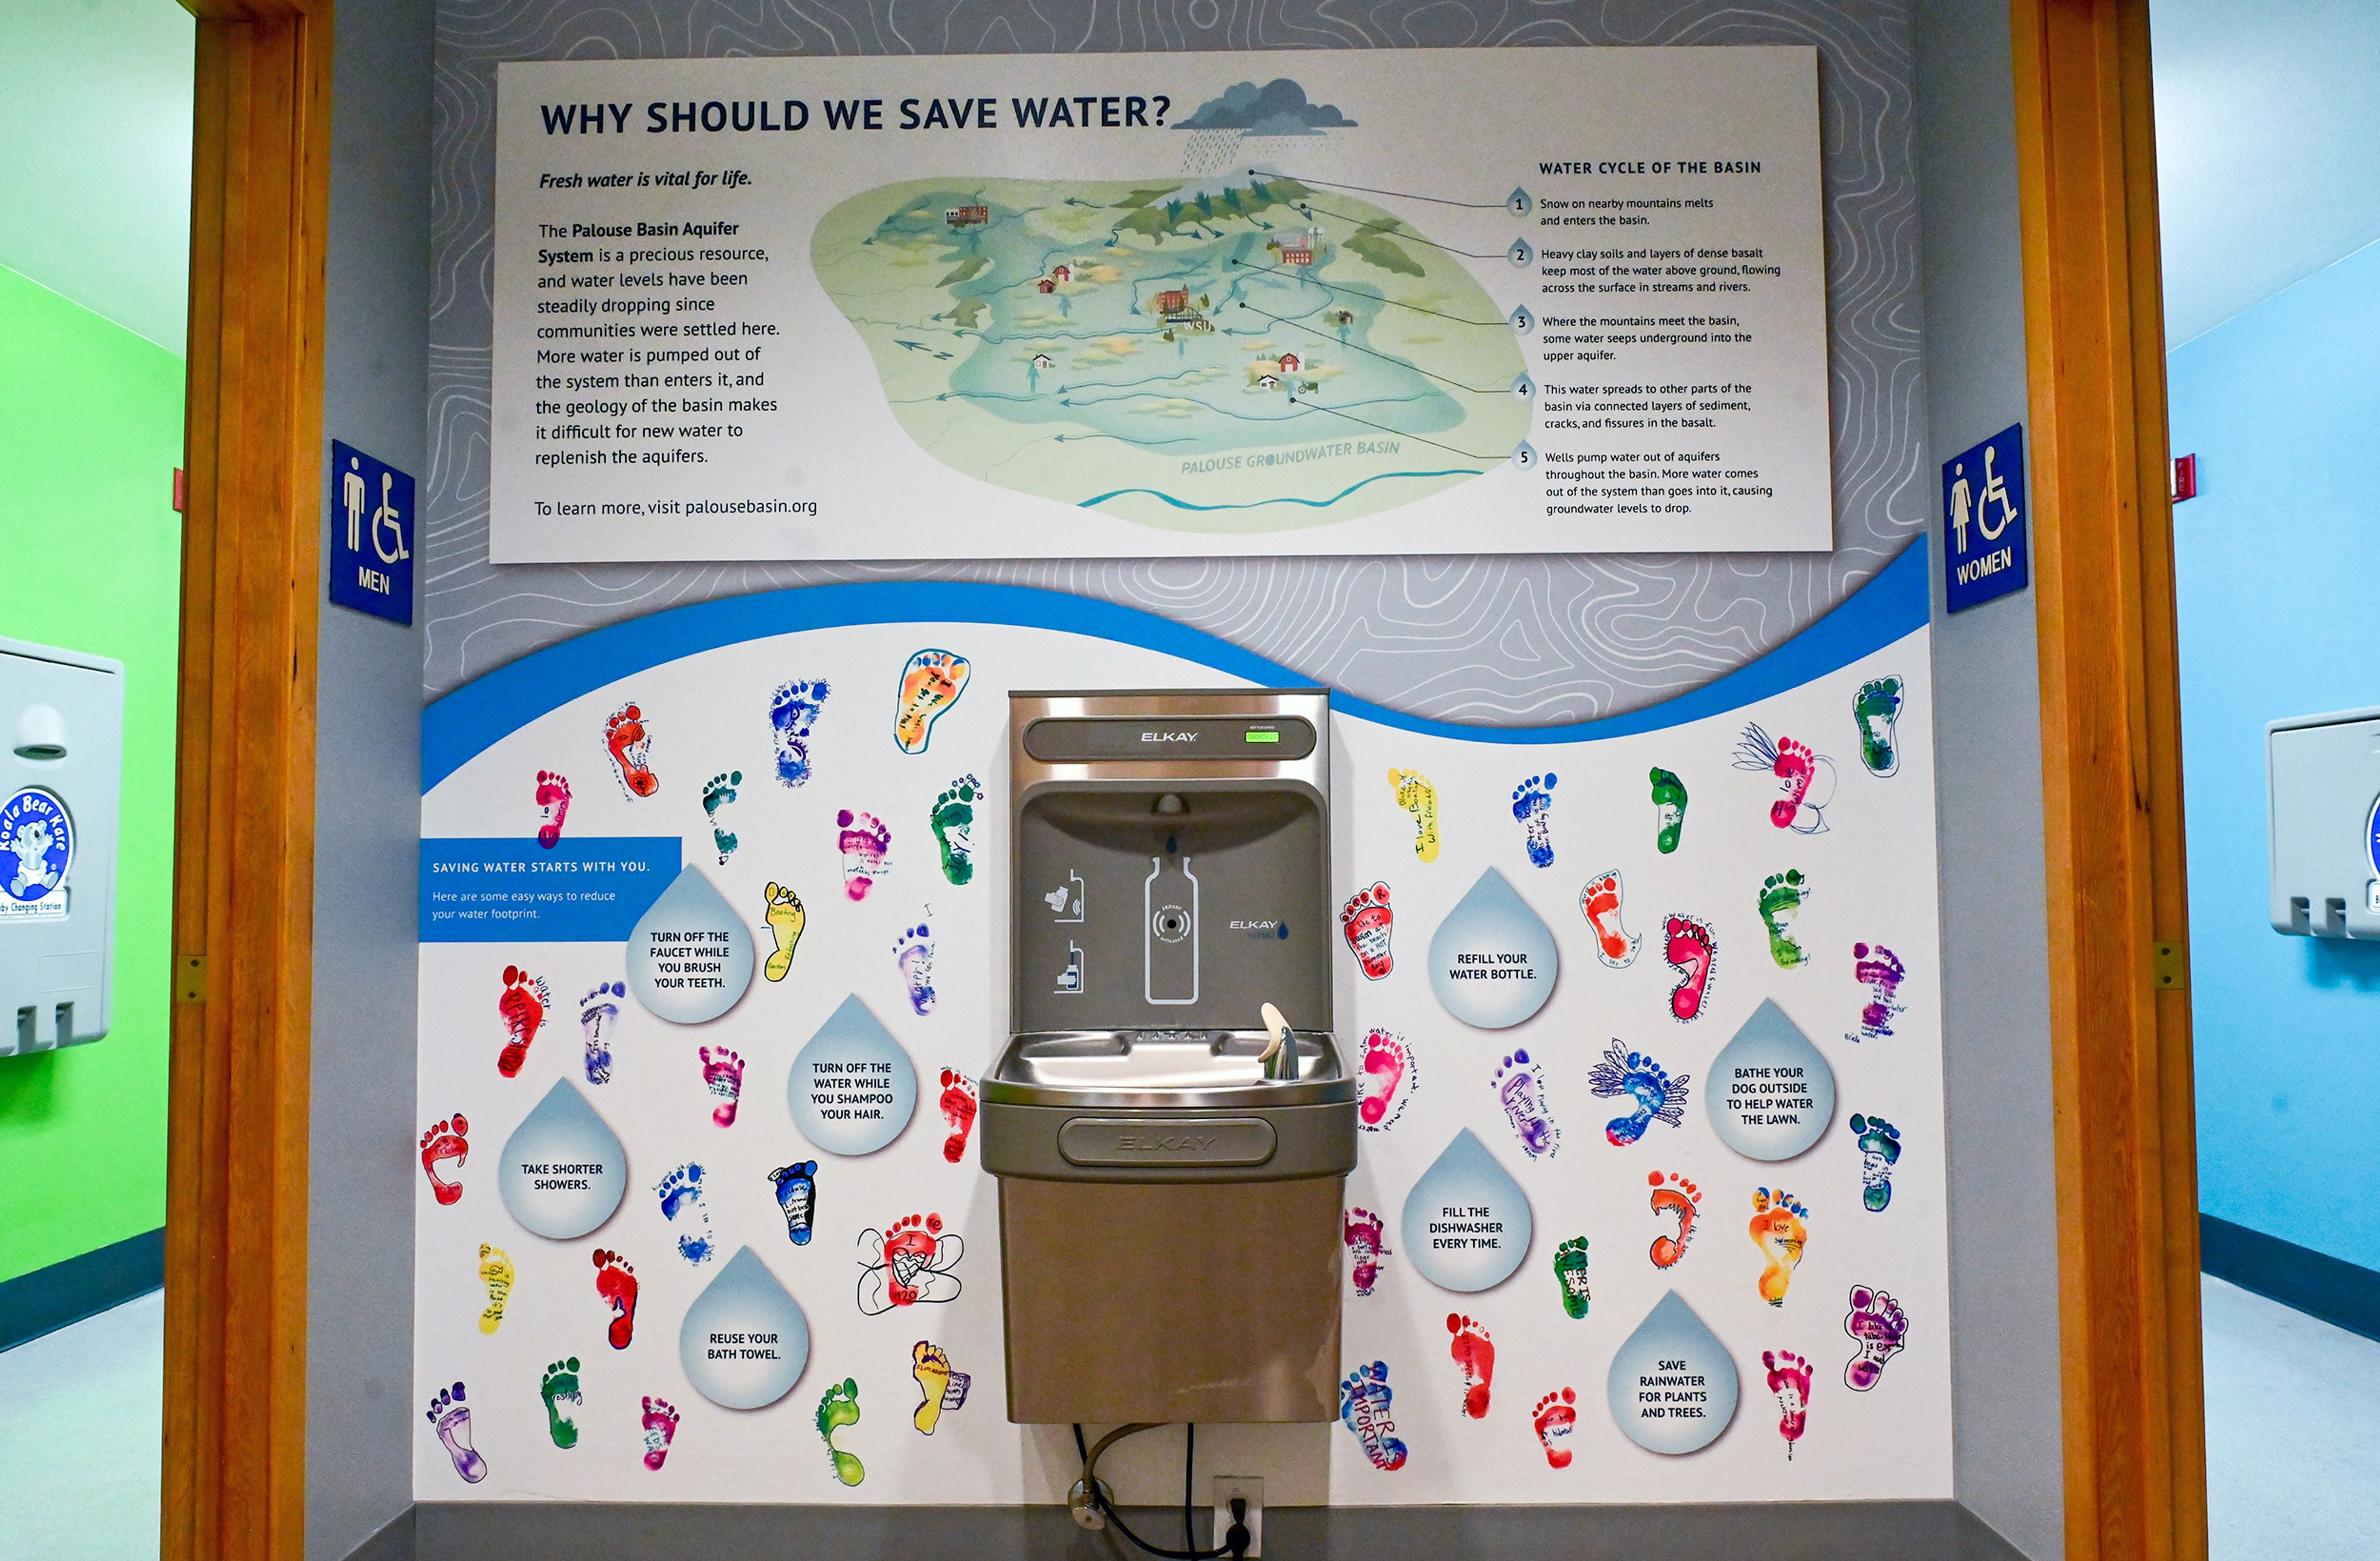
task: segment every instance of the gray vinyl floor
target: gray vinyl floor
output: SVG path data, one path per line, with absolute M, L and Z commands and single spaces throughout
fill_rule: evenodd
M 2204 1286 L 2213 1561 L 2252 1561 L 2281 1554 L 2295 1561 L 2366 1561 L 2380 1549 L 2380 1346 L 2210 1277 Z M 0 1457 L 0 1551 L 13 1561 L 151 1561 L 157 1554 L 163 1299 L 154 1294 L 0 1355 L 0 1403 L 10 1421 L 9 1451 Z

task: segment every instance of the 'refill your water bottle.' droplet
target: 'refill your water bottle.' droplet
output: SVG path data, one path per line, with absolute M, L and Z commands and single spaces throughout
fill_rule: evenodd
M 884 1147 L 899 1135 L 914 1112 L 917 1096 L 917 1075 L 908 1055 L 864 1002 L 854 994 L 844 1000 L 794 1060 L 787 1085 L 790 1109 L 798 1129 L 822 1151 L 842 1155 L 864 1155 Z
M 790 1391 L 805 1371 L 810 1346 L 809 1330 L 803 1310 L 749 1246 L 741 1247 L 687 1310 L 680 1332 L 681 1366 L 694 1387 L 717 1405 L 733 1409 L 755 1409 L 775 1402 Z
M 1531 1018 L 1551 996 L 1559 972 L 1559 956 L 1552 933 L 1499 871 L 1490 867 L 1439 926 L 1429 948 L 1429 978 L 1434 994 L 1449 1013 L 1464 1023 L 1486 1029 L 1506 1029 Z
M 626 944 L 626 973 L 631 992 L 650 1013 L 672 1023 L 695 1024 L 716 1018 L 733 1007 L 750 984 L 755 949 L 749 929 L 698 867 L 689 863 L 637 922 Z
M 1723 1142 L 1746 1157 L 1764 1162 L 1783 1161 L 1799 1155 L 1817 1142 L 1832 1122 L 1836 1105 L 1836 1084 L 1826 1058 L 1773 1000 L 1765 999 L 1713 1062 L 1705 1096 L 1713 1127 Z
M 1647 1450 L 1669 1456 L 1695 1452 L 1717 1439 L 1727 1427 L 1738 1405 L 1741 1382 L 1727 1348 L 1675 1290 L 1669 1290 L 1614 1354 L 1608 1379 L 1609 1406 L 1615 1423 L 1625 1435 Z
M 559 1079 L 506 1140 L 497 1177 L 500 1196 L 509 1213 L 526 1230 L 552 1239 L 572 1239 L 596 1230 L 618 1209 L 626 1187 L 626 1156 L 618 1138 L 568 1079 Z
M 1525 1258 L 1532 1236 L 1533 1215 L 1525 1192 L 1468 1128 L 1463 1128 L 1417 1180 L 1403 1204 L 1400 1233 L 1410 1262 L 1425 1278 L 1445 1289 L 1465 1293 L 1488 1290 L 1511 1275 Z

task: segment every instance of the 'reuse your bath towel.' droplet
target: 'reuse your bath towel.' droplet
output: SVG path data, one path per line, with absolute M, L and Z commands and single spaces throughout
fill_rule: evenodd
M 884 1147 L 899 1135 L 914 1111 L 917 1096 L 916 1071 L 906 1053 L 862 1001 L 855 994 L 846 998 L 795 1057 L 787 1082 L 789 1104 L 796 1127 L 818 1148 L 838 1155 L 864 1155 Z
M 1464 1023 L 1486 1029 L 1501 1029 L 1519 1024 L 1538 1011 L 1552 994 L 1559 970 L 1559 957 L 1552 933 L 1498 870 L 1489 867 L 1440 924 L 1430 943 L 1429 978 L 1434 994 L 1450 1014 Z
M 749 985 L 754 963 L 753 939 L 746 924 L 697 866 L 689 863 L 637 922 L 626 944 L 626 972 L 631 993 L 653 1015 L 674 1024 L 695 1024 L 716 1018 L 733 1007 Z
M 593 1232 L 610 1217 L 621 1202 L 626 1185 L 625 1153 L 620 1140 L 568 1079 L 559 1079 L 506 1140 L 497 1177 L 501 1199 L 515 1220 L 532 1233 L 553 1239 L 571 1239 Z
M 782 1398 L 802 1376 L 810 1349 L 809 1331 L 803 1310 L 749 1246 L 741 1247 L 690 1306 L 682 1323 L 680 1341 L 681 1366 L 696 1390 L 721 1407 L 736 1409 L 760 1409 Z
M 1403 1205 L 1400 1232 L 1408 1259 L 1425 1278 L 1445 1289 L 1466 1293 L 1488 1289 L 1509 1277 L 1525 1258 L 1532 1234 L 1532 1212 L 1524 1191 L 1469 1129 L 1463 1128 L 1417 1180 Z
M 1616 1425 L 1626 1436 L 1649 1451 L 1668 1455 L 1693 1453 L 1709 1445 L 1725 1430 L 1737 1408 L 1740 1387 L 1736 1368 L 1724 1346 L 1674 1289 L 1664 1295 L 1614 1355 L 1608 1379 L 1609 1406 Z
M 1836 1104 L 1835 1081 L 1825 1057 L 1773 1000 L 1765 999 L 1713 1062 L 1704 1096 L 1713 1126 L 1722 1142 L 1747 1157 L 1767 1163 L 1798 1156 L 1816 1143 L 1832 1123 Z

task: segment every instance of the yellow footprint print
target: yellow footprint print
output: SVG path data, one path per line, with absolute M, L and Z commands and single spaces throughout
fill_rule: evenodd
M 480 1332 L 492 1335 L 499 1330 L 516 1276 L 514 1265 L 502 1249 L 482 1243 L 480 1249 L 480 1262 L 478 1272 L 480 1278 L 486 1284 L 490 1299 L 480 1319 Z
M 763 965 L 766 979 L 773 982 L 783 980 L 788 971 L 807 921 L 805 909 L 794 890 L 772 882 L 767 884 L 764 894 L 766 922 L 777 946 Z
M 1429 780 L 1418 772 L 1391 768 L 1388 775 L 1398 803 L 1413 816 L 1416 828 L 1415 849 L 1419 860 L 1426 863 L 1437 860 L 1439 850 L 1437 792 Z

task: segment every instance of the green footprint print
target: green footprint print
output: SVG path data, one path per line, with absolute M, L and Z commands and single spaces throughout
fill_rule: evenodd
M 821 1398 L 816 1415 L 816 1425 L 829 1450 L 833 1470 L 837 1479 L 846 1486 L 858 1486 L 864 1478 L 864 1468 L 858 1457 L 835 1447 L 833 1440 L 836 1431 L 857 1422 L 861 1416 L 856 1401 L 856 1380 L 847 1378 L 840 1384 L 831 1387 Z
M 1657 848 L 1663 854 L 1674 853 L 1680 842 L 1688 799 L 1686 788 L 1677 774 L 1655 766 L 1649 772 L 1651 799 L 1657 810 Z
M 556 1447 L 567 1449 L 576 1445 L 579 1433 L 576 1421 L 565 1415 L 559 1406 L 565 1402 L 575 1405 L 583 1403 L 578 1374 L 580 1363 L 577 1357 L 549 1365 L 542 1379 L 540 1393 L 549 1415 L 550 1434 Z
M 1557 1250 L 1551 1262 L 1560 1287 L 1561 1303 L 1566 1313 L 1573 1321 L 1587 1317 L 1591 1299 L 1588 1284 L 1589 1240 L 1580 1236 L 1565 1241 Z
M 1791 924 L 1808 897 L 1809 888 L 1803 876 L 1796 868 L 1766 878 L 1759 898 L 1759 914 L 1769 934 L 1771 957 L 1780 969 L 1792 969 L 1803 963 L 1806 957 L 1804 949 L 1790 933 Z

